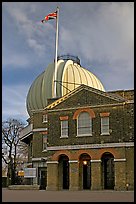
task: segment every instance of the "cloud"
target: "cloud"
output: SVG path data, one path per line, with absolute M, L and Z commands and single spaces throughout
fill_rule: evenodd
M 2 117 L 3 119 L 7 119 L 9 116 L 10 114 L 10 117 L 16 117 L 21 119 L 25 119 L 29 117 L 27 112 L 26 109 L 26 95 L 28 91 L 28 87 L 25 85 L 17 85 L 13 86 L 12 87 L 12 88 L 8 86 L 4 86 L 1 88 L 5 91 L 2 92 Z
M 60 28 L 61 30 L 61 34 L 60 38 L 62 51 L 63 50 L 67 52 L 73 52 L 71 51 L 77 52 L 79 56 L 81 55 L 85 59 L 90 61 L 97 60 L 98 63 L 102 63 L 106 61 L 111 64 L 114 64 L 121 60 L 129 65 L 129 69 L 133 69 L 132 63 L 128 63 L 133 60 L 134 36 L 134 12 L 133 5 L 131 6 L 126 3 L 120 3 L 116 2 L 110 3 L 105 3 L 100 3 L 95 12 L 93 10 L 93 15 L 91 15 L 91 10 L 90 13 L 84 11 L 83 15 L 81 15 L 82 11 L 82 7 L 78 6 L 79 12 L 73 14 L 74 18 L 70 24 L 64 25 Z
M 38 42 L 34 39 L 28 39 L 27 42 L 28 40 L 28 45 L 36 51 L 38 55 L 40 53 L 41 54 L 42 53 L 43 55 L 44 51 L 44 46 L 37 43 Z
M 18 67 L 28 68 L 26 67 L 30 64 L 30 60 L 27 55 L 24 54 L 24 55 L 17 53 L 16 53 L 13 51 L 8 57 L 7 59 L 6 55 L 3 55 L 2 58 L 2 64 L 8 68 L 11 68 L 12 66 L 12 69 Z
M 40 21 L 47 13 L 55 10 L 56 5 L 60 5 L 59 28 L 59 39 L 58 54 L 65 54 L 69 53 L 73 55 L 77 55 L 81 61 L 81 65 L 94 73 L 102 82 L 106 90 L 127 89 L 133 88 L 134 82 L 134 3 L 132 2 L 51 2 L 3 2 L 2 6 L 3 6 L 3 42 L 3 59 L 4 71 L 6 71 L 5 67 L 13 68 L 13 76 L 16 68 L 32 69 L 30 68 L 37 67 L 39 75 L 40 66 L 46 67 L 51 59 L 53 61 L 55 49 L 55 21 L 50 21 L 42 25 Z M 28 89 L 24 79 L 24 85 L 19 85 L 3 86 L 3 108 L 2 113 L 4 118 L 11 115 L 18 117 L 28 118 L 25 102 Z M 31 78 L 35 70 L 33 68 L 33 72 L 30 70 Z M 19 74 L 19 70 L 15 74 Z M 25 74 L 30 72 L 24 72 Z
M 33 13 L 35 9 L 34 4 L 31 10 L 31 3 L 25 2 L 26 3 L 21 2 L 17 2 L 16 4 L 15 2 L 11 4 L 9 3 L 5 3 L 5 12 L 7 12 L 12 20 L 14 28 L 16 31 L 16 37 L 17 35 L 19 39 L 20 36 L 23 36 L 24 40 L 24 42 L 32 51 L 33 52 L 40 57 L 44 57 L 44 55 L 48 50 L 48 46 L 50 45 L 51 47 L 52 43 L 51 43 L 54 36 L 48 34 L 51 33 L 53 29 L 55 35 L 55 27 L 51 24 L 46 24 L 46 26 L 41 23 L 41 19 L 38 18 L 38 17 L 34 19 L 35 14 Z M 48 39 L 44 41 L 46 43 L 43 43 L 43 39 Z
M 62 8 L 60 11 L 59 23 L 59 48 L 58 52 L 61 54 L 70 53 L 75 54 L 81 56 L 86 60 L 90 62 L 97 60 L 98 63 L 102 63 L 105 61 L 111 64 L 114 64 L 121 60 L 128 64 L 129 69 L 132 69 L 133 64 L 128 62 L 133 61 L 134 37 L 134 7 L 132 2 L 84 2 L 86 3 L 69 2 L 65 3 L 59 2 Z M 41 59 L 46 55 L 46 56 L 54 50 L 55 44 L 55 24 L 51 23 L 41 24 L 40 22 L 39 13 L 36 17 L 36 8 L 43 13 L 43 5 L 47 5 L 46 10 L 51 3 L 44 3 L 46 4 L 35 2 L 32 4 L 28 2 L 23 3 L 19 2 L 17 3 L 15 2 L 11 4 L 13 6 L 7 6 L 7 10 L 13 19 L 20 33 L 25 36 L 25 41 L 28 47 L 32 49 L 37 56 Z M 75 11 L 73 14 L 73 5 L 75 7 Z M 69 21 L 68 16 L 72 16 Z M 78 7 L 76 6 L 78 3 Z

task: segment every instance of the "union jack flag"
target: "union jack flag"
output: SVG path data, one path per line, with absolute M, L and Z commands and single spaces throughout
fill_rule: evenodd
M 43 23 L 49 20 L 56 19 L 57 17 L 57 11 L 53 12 L 55 13 L 49 13 L 46 17 L 45 15 L 44 19 L 41 20 L 42 24 Z

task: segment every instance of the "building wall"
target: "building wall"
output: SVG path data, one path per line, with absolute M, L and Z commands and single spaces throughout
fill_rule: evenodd
M 134 188 L 134 147 L 129 147 L 127 148 L 126 149 L 126 157 L 127 161 L 126 164 L 126 182 L 128 185 L 128 190 L 133 190 Z
M 69 189 L 72 190 L 82 190 L 83 188 L 80 183 L 79 170 L 80 155 L 84 154 L 84 153 L 88 154 L 91 158 L 91 186 L 90 190 L 97 190 L 104 189 L 103 183 L 102 180 L 102 168 L 101 163 L 102 163 L 101 159 L 103 154 L 107 152 L 111 153 L 114 157 L 114 163 L 115 181 L 115 185 L 114 190 L 130 190 L 134 189 L 134 169 L 133 164 L 134 160 L 133 153 L 133 147 L 127 147 L 129 148 L 121 147 L 119 148 L 104 148 L 75 150 L 67 150 L 55 151 L 53 155 L 52 156 L 52 161 L 47 164 L 48 174 L 48 181 L 47 190 L 59 190 L 60 186 L 59 185 L 58 169 L 59 163 L 59 156 L 62 155 L 67 155 L 69 159 L 70 169 L 70 175 L 69 173 L 70 180 Z M 129 185 L 128 189 L 127 188 L 127 182 Z
M 128 184 L 127 188 L 132 189 L 134 188 L 134 157 L 133 153 L 134 151 L 131 145 L 125 146 L 125 143 L 132 143 L 134 140 L 134 110 L 133 103 L 125 103 L 117 100 L 110 97 L 106 97 L 106 93 L 102 95 L 95 93 L 93 93 L 87 90 L 83 90 L 80 92 L 70 97 L 50 110 L 35 112 L 33 114 L 33 129 L 43 129 L 47 127 L 49 129 L 47 131 L 48 141 L 47 145 L 49 149 L 47 151 L 43 151 L 42 142 L 42 135 L 45 133 L 42 131 L 34 131 L 33 135 L 32 146 L 32 159 L 37 158 L 41 159 L 47 157 L 47 190 L 61 190 L 62 186 L 60 185 L 59 176 L 59 156 L 64 155 L 68 156 L 69 160 L 69 177 L 70 182 L 69 187 L 70 190 L 77 190 L 81 189 L 81 184 L 79 176 L 79 156 L 85 153 L 89 155 L 91 159 L 91 190 L 98 190 L 103 189 L 102 176 L 101 158 L 103 153 L 107 152 L 111 153 L 114 157 L 115 179 L 115 190 L 126 190 L 126 185 Z M 92 136 L 77 137 L 77 121 L 73 117 L 75 113 L 78 109 L 83 110 L 85 108 L 90 109 L 94 114 L 92 125 L 93 127 Z M 101 135 L 100 129 L 101 127 L 101 118 L 100 113 L 109 113 L 110 129 L 110 135 Z M 61 134 L 61 121 L 59 117 L 68 116 L 69 128 L 69 134 L 68 138 L 60 138 Z M 65 147 L 73 145 L 87 145 L 85 144 L 95 145 L 90 148 L 74 149 L 61 148 L 56 150 L 56 146 Z M 123 144 L 119 147 L 115 146 L 112 147 L 100 146 L 106 144 L 112 144 L 110 143 Z M 44 113 L 48 113 L 48 123 L 43 123 L 42 118 Z M 132 92 L 127 91 L 129 92 L 125 92 L 125 96 L 130 99 L 132 99 Z M 37 166 L 37 165 L 33 160 L 33 166 Z M 95 144 L 99 144 L 96 149 Z M 124 92 L 119 94 L 123 96 Z M 50 151 L 50 147 L 55 148 L 51 150 Z M 36 179 L 34 182 L 37 183 Z
M 131 116 L 131 111 L 132 105 L 118 105 L 120 106 L 92 108 L 90 106 L 90 109 L 94 111 L 95 115 L 95 119 L 94 117 L 92 123 L 93 129 L 92 136 L 86 137 L 76 137 L 77 135 L 77 120 L 72 118 L 74 114 L 76 110 L 77 109 L 56 111 L 48 113 L 48 118 L 49 122 L 48 127 L 48 146 L 61 145 L 80 144 L 84 144 L 103 143 L 122 142 L 133 141 L 134 129 L 134 119 L 132 115 Z M 110 135 L 101 135 L 101 120 L 100 113 L 104 113 L 102 112 L 106 112 L 110 113 L 109 117 L 110 125 Z M 63 116 L 68 116 L 69 128 L 69 137 L 67 138 L 60 138 L 61 134 L 61 124 L 60 117 Z

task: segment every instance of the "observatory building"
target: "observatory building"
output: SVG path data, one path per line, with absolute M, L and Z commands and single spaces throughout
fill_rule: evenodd
M 103 91 L 105 91 L 103 86 L 99 79 L 92 73 L 86 69 L 80 66 L 80 61 L 78 57 L 70 56 L 63 55 L 63 56 L 58 57 L 57 68 L 57 86 L 56 88 L 57 98 L 59 98 L 67 94 L 79 86 L 79 85 L 84 84 L 90 87 Z M 54 97 L 54 63 L 50 64 L 49 64 L 45 71 L 38 76 L 31 86 L 27 96 L 27 110 L 29 114 L 30 116 L 31 114 L 31 110 L 37 110 L 45 108 L 47 105 L 47 99 L 50 99 Z M 73 60 L 70 59 L 72 58 Z
M 124 90 L 106 91 L 100 79 L 87 69 L 81 66 L 79 58 L 68 55 L 58 56 L 57 67 L 57 75 L 55 83 L 54 80 L 54 63 L 48 65 L 45 71 L 38 76 L 31 85 L 27 95 L 26 102 L 27 110 L 30 116 L 27 120 L 28 124 L 22 131 L 20 135 L 22 141 L 28 144 L 28 157 L 27 170 L 30 170 L 34 173 L 27 179 L 29 184 L 36 185 L 41 189 L 52 190 L 61 190 L 65 189 L 72 190 L 82 190 L 86 189 L 93 190 L 109 189 L 120 190 L 130 190 L 134 189 L 134 90 Z M 54 82 L 56 85 L 56 97 L 54 97 Z

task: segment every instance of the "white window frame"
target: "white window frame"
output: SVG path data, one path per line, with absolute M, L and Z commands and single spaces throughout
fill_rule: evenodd
M 47 123 L 48 122 L 48 118 L 47 114 L 44 114 L 43 117 L 43 123 Z
M 101 135 L 110 135 L 109 121 L 109 116 L 103 116 L 105 117 L 101 117 Z M 107 120 L 105 124 L 103 124 L 103 122 L 106 118 Z M 105 132 L 105 128 L 106 126 L 106 130 Z
M 68 138 L 68 120 L 61 120 L 61 134 L 60 138 Z M 65 128 L 63 126 L 64 122 L 67 122 L 67 124 Z M 67 134 L 63 134 L 63 130 L 65 129 Z
M 88 136 L 92 136 L 92 119 L 89 113 L 85 111 L 83 112 L 82 112 L 78 115 L 77 122 L 77 137 Z M 88 118 L 90 122 L 90 126 L 82 126 L 82 128 L 90 128 L 91 131 L 87 133 L 84 133 L 80 134 L 79 131 L 79 116 L 80 118 L 81 114 L 84 114 L 84 113 L 88 114 Z

